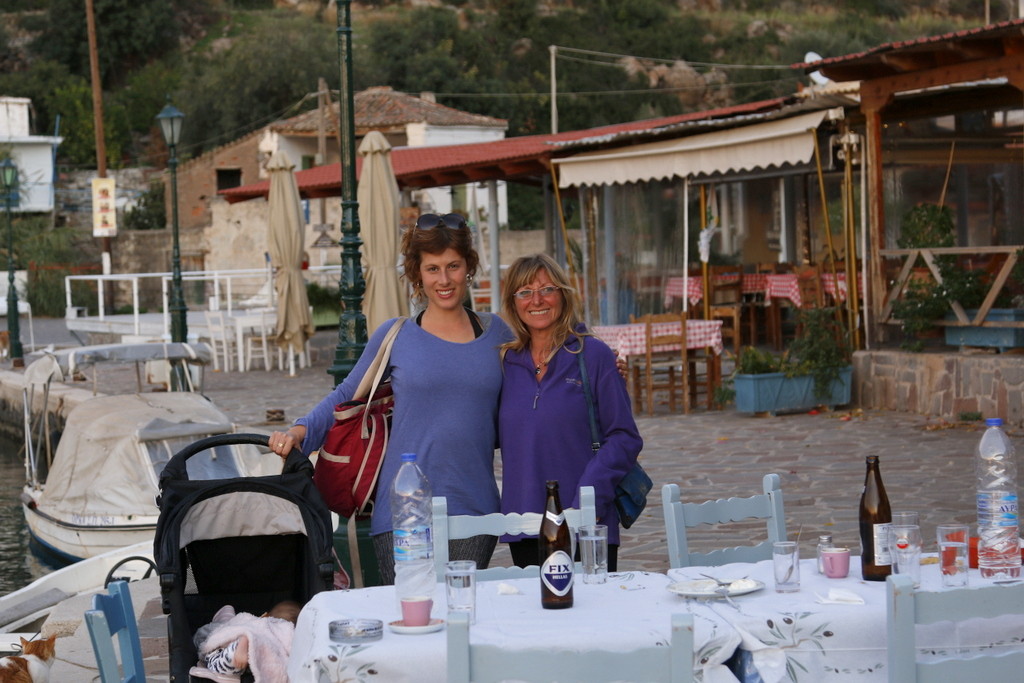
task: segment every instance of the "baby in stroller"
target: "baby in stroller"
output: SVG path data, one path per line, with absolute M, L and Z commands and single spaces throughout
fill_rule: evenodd
M 286 679 L 285 671 L 294 628 L 301 607 L 296 601 L 286 600 L 278 603 L 269 611 L 259 617 L 243 612 L 238 614 L 231 605 L 225 605 L 215 614 L 211 623 L 199 628 L 194 635 L 194 643 L 199 654 L 199 664 L 190 670 L 190 676 L 228 683 L 241 680 L 241 674 L 250 669 L 257 680 L 275 681 Z

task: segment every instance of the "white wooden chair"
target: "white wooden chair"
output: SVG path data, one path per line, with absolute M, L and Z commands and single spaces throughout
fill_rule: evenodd
M 915 626 L 947 621 L 963 622 L 973 618 L 991 618 L 1007 614 L 1019 614 L 1024 604 L 1024 584 L 987 586 L 979 588 L 965 588 L 933 592 L 914 590 L 912 578 L 907 575 L 890 575 L 887 579 L 887 609 L 888 679 L 891 683 L 946 683 L 952 681 L 1018 680 L 1024 667 L 1024 652 L 1019 650 L 1008 652 L 991 651 L 962 658 L 949 658 L 936 661 L 918 662 L 915 634 Z
M 467 613 L 448 613 L 447 650 L 448 683 L 487 683 L 511 680 L 544 683 L 555 681 L 562 683 L 609 683 L 613 681 L 661 681 L 675 683 L 690 683 L 693 679 L 693 615 L 688 613 L 673 614 L 671 618 L 671 637 L 667 648 L 664 644 L 653 645 L 628 652 L 611 652 L 604 650 L 566 651 L 535 649 L 525 651 L 507 650 L 495 645 L 472 644 Z
M 542 515 L 538 513 L 513 513 L 506 515 L 495 513 L 480 516 L 462 515 L 448 516 L 446 497 L 433 497 L 433 510 L 434 560 L 438 581 L 444 581 L 445 566 L 448 560 L 448 540 L 463 539 L 479 535 L 494 535 L 526 533 L 536 535 L 541 527 Z M 581 509 L 564 509 L 575 542 L 575 533 L 581 525 L 596 524 L 595 496 L 593 487 L 586 486 L 580 488 Z M 477 580 L 501 580 L 513 578 L 539 577 L 539 567 L 534 565 L 527 567 L 493 567 L 477 570 Z
M 263 312 L 260 325 L 251 329 L 245 336 L 246 347 L 245 352 L 245 370 L 249 371 L 252 365 L 253 360 L 261 360 L 266 371 L 270 371 L 273 366 L 273 358 L 269 351 L 268 333 L 273 334 L 275 330 L 272 317 Z M 279 359 L 279 368 L 281 367 Z
M 669 555 L 670 568 L 693 566 L 714 566 L 736 562 L 755 562 L 771 558 L 773 542 L 786 540 L 785 520 L 780 479 L 777 474 L 768 474 L 763 477 L 763 493 L 745 498 L 718 499 L 701 503 L 682 503 L 680 499 L 680 487 L 676 484 L 665 484 L 662 489 L 662 499 Z M 707 553 L 691 552 L 688 547 L 687 528 L 705 524 L 719 524 L 751 519 L 766 519 L 767 540 L 757 545 L 718 549 Z
M 213 352 L 214 370 L 220 371 L 220 360 L 223 360 L 224 372 L 230 372 L 232 368 L 232 360 L 234 353 L 234 331 L 227 323 L 223 311 L 204 311 L 206 324 L 211 346 Z
M 102 683 L 145 683 L 146 679 L 137 624 L 128 584 L 124 581 L 115 581 L 108 586 L 109 594 L 97 594 L 93 596 L 93 608 L 84 614 Z M 121 663 L 120 670 L 113 643 L 116 635 Z

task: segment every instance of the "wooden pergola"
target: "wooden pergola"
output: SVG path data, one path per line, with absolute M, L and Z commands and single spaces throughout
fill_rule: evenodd
M 910 41 L 886 44 L 861 53 L 826 59 L 802 65 L 807 72 L 818 71 L 834 81 L 860 81 L 860 111 L 864 118 L 868 206 L 869 252 L 868 256 L 870 312 L 867 328 L 871 340 L 879 342 L 887 295 L 882 257 L 895 254 L 895 250 L 885 251 L 885 224 L 883 184 L 883 124 L 887 117 L 910 114 L 936 116 L 990 104 L 1012 104 L 1020 108 L 1024 101 L 1024 20 L 1014 20 L 984 27 Z M 982 83 L 989 85 L 981 96 L 968 87 L 958 91 L 951 90 L 943 96 L 897 102 L 897 95 Z M 998 291 L 992 290 L 980 315 L 982 320 Z M 960 324 L 967 324 L 967 318 L 955 308 Z M 1005 282 L 1005 274 L 997 278 L 999 287 Z

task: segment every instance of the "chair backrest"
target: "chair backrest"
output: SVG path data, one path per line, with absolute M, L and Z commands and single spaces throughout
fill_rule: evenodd
M 85 612 L 85 618 L 96 659 L 102 683 L 145 683 L 146 679 L 143 665 L 141 645 L 133 606 L 127 581 L 115 581 L 108 586 L 109 594 L 97 594 L 93 596 L 93 608 Z M 116 635 L 121 663 L 120 671 L 113 643 Z
M 736 562 L 757 562 L 771 557 L 773 542 L 787 540 L 780 477 L 776 474 L 768 474 L 763 477 L 763 493 L 744 498 L 719 499 L 700 503 L 683 503 L 680 499 L 680 487 L 676 484 L 665 484 L 662 489 L 663 510 L 668 544 L 670 567 L 713 566 Z M 706 553 L 691 552 L 688 547 L 687 528 L 705 524 L 718 524 L 753 519 L 766 519 L 767 540 L 753 546 L 742 546 L 719 549 Z
M 528 534 L 536 536 L 539 531 L 543 515 L 539 513 L 511 513 L 506 515 L 498 513 L 479 516 L 463 515 L 448 516 L 446 497 L 434 497 L 432 502 L 433 512 L 433 532 L 435 568 L 438 581 L 444 581 L 445 566 L 448 560 L 448 540 L 469 538 L 478 535 Z M 596 524 L 596 510 L 594 487 L 580 487 L 580 509 L 564 509 L 565 515 L 571 529 L 574 533 L 582 525 Z M 478 580 L 499 580 L 539 576 L 539 566 L 523 567 L 493 567 L 476 571 Z
M 660 353 L 654 348 L 661 346 L 679 346 L 679 352 L 672 352 L 672 356 L 678 353 L 681 363 L 685 364 L 687 343 L 685 317 L 680 311 L 676 313 L 650 314 L 642 316 L 637 320 L 645 325 L 645 336 L 646 358 L 649 363 L 653 360 L 653 356 Z M 680 332 L 665 332 L 654 329 L 654 325 L 660 323 L 680 323 Z
M 997 648 L 980 648 L 982 652 L 961 658 L 944 658 L 936 661 L 918 662 L 915 634 L 915 626 L 947 621 L 961 622 L 975 618 L 988 619 L 1008 614 L 1019 614 L 1024 603 L 1024 584 L 998 585 L 933 592 L 914 590 L 912 577 L 905 575 L 890 575 L 887 579 L 887 614 L 888 680 L 892 683 L 1004 680 L 1017 680 L 1024 668 L 1024 651 L 1001 651 Z
M 713 305 L 728 305 L 742 302 L 742 267 L 738 265 L 711 265 L 709 269 L 709 277 L 710 295 L 709 302 Z
M 216 334 L 220 338 L 226 334 L 227 328 L 225 317 L 223 311 L 204 311 L 204 314 L 209 332 L 213 335 Z
M 450 613 L 447 631 L 447 651 L 448 683 L 485 683 L 512 680 L 545 683 L 556 680 L 562 683 L 597 683 L 617 681 L 664 681 L 674 683 L 690 683 L 693 679 L 693 614 L 679 613 L 671 615 L 671 637 L 667 647 L 660 643 L 628 652 L 612 652 L 605 650 L 564 651 L 533 649 L 527 652 L 504 649 L 496 645 L 472 644 L 469 637 L 469 622 L 467 613 Z

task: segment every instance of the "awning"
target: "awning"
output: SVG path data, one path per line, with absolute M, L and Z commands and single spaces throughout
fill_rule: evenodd
M 814 155 L 814 134 L 829 111 L 823 110 L 799 116 L 725 130 L 622 148 L 618 150 L 588 153 L 552 160 L 559 166 L 559 186 L 605 185 L 749 170 L 809 163 Z

